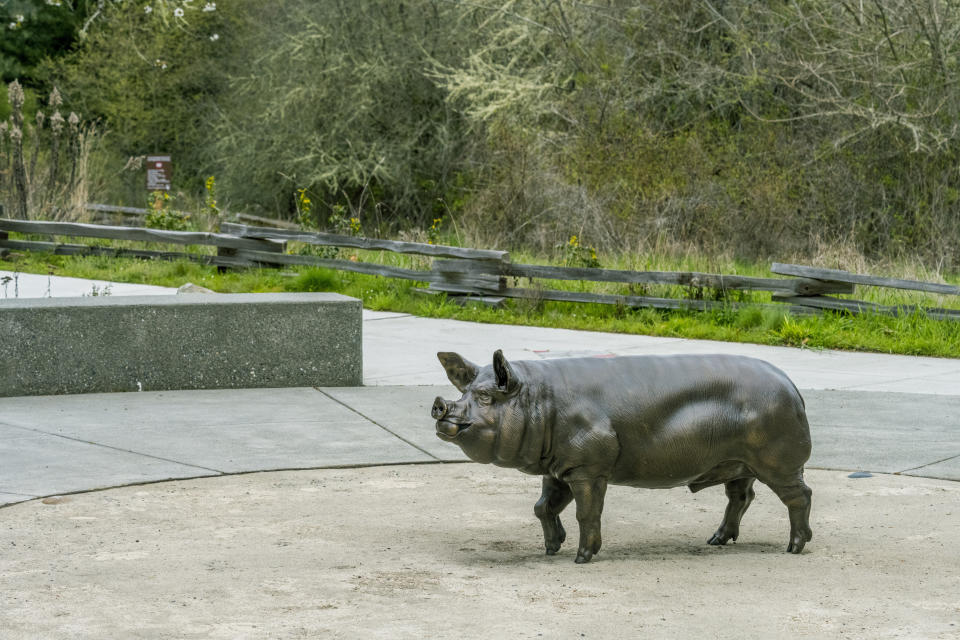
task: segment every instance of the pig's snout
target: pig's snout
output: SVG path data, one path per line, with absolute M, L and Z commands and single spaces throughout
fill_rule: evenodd
M 463 418 L 460 414 L 461 408 L 454 402 L 448 402 L 438 396 L 435 400 L 431 410 L 431 415 L 436 421 L 436 432 L 438 437 L 445 440 L 450 441 L 458 435 L 463 430 L 470 426 L 470 422 L 464 422 Z
M 441 420 L 446 416 L 449 410 L 449 407 L 442 397 L 437 397 L 434 402 L 431 412 L 431 416 L 436 420 Z

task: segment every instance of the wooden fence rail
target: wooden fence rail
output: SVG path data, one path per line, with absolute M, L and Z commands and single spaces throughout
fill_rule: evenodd
M 815 295 L 827 293 L 851 293 L 855 290 L 852 284 L 824 281 L 805 278 L 781 279 L 693 272 L 640 271 L 550 266 L 511 263 L 485 264 L 462 260 L 438 260 L 432 265 L 435 271 L 446 274 L 485 273 L 506 276 L 543 279 L 572 280 L 633 284 L 671 285 L 724 290 L 762 290 L 788 295 Z
M 960 321 L 960 310 L 926 307 L 915 305 L 882 305 L 861 300 L 839 299 L 826 296 L 799 297 L 781 296 L 773 296 L 774 301 L 815 309 L 842 311 L 858 314 L 867 312 L 885 315 L 896 316 L 911 315 L 915 313 L 923 313 L 931 318 L 941 320 L 953 320 Z
M 82 237 L 186 245 L 204 245 L 235 249 L 247 249 L 267 251 L 275 251 L 278 245 L 269 241 L 238 237 L 221 233 L 164 230 L 140 227 L 114 226 L 79 223 L 16 220 L 0 219 L 0 230 L 4 231 L 30 234 L 59 235 L 74 237 Z
M 818 268 L 792 264 L 774 263 L 771 267 L 771 271 L 779 274 L 848 283 L 854 285 L 862 285 L 918 291 L 943 295 L 960 295 L 960 287 L 946 284 L 880 277 L 852 273 L 843 270 Z M 881 305 L 861 300 L 835 298 L 830 296 L 816 295 L 801 297 L 774 293 L 773 301 L 814 308 L 848 312 L 857 314 L 866 312 L 894 316 L 910 315 L 916 313 L 924 313 L 933 319 L 960 321 L 960 310 L 929 307 L 922 307 L 918 305 Z
M 263 227 L 255 227 L 232 223 L 223 223 L 220 230 L 241 238 L 268 239 L 299 242 L 313 245 L 343 247 L 370 250 L 384 250 L 397 253 L 416 254 L 434 257 L 461 258 L 471 260 L 504 262 L 509 260 L 509 254 L 504 251 L 482 250 L 424 243 L 394 241 L 316 232 L 286 230 Z
M 41 221 L 31 221 L 0 219 L 0 247 L 15 250 L 43 251 L 61 255 L 103 255 L 152 259 L 185 259 L 224 268 L 252 267 L 258 264 L 253 260 L 237 257 L 235 252 L 244 249 L 276 254 L 283 251 L 283 244 L 272 241 L 246 239 L 219 233 L 173 231 L 136 227 Z M 180 252 L 109 247 L 28 240 L 12 240 L 8 238 L 9 232 L 50 236 L 58 236 L 109 239 L 153 243 L 215 246 L 218 252 L 217 256 Z
M 151 210 L 143 208 L 103 204 L 89 203 L 84 205 L 85 210 L 101 214 L 101 218 L 98 223 L 105 224 L 107 220 L 114 219 L 118 216 L 122 219 L 130 220 L 142 223 L 146 216 Z M 282 220 L 241 213 L 222 211 L 222 215 L 254 224 L 290 229 L 300 229 L 297 224 Z M 190 211 L 174 211 L 172 212 L 182 216 L 192 215 Z
M 42 252 L 57 255 L 91 255 L 117 257 L 126 257 L 142 259 L 187 260 L 218 267 L 227 268 L 256 267 L 257 263 L 250 260 L 227 255 L 209 255 L 180 252 L 119 248 L 90 245 L 35 241 L 25 241 L 4 239 L 5 232 L 0 231 L 0 248 L 11 250 L 21 250 Z
M 921 312 L 934 319 L 960 321 L 960 310 L 909 305 L 888 306 L 826 294 L 853 294 L 857 285 L 888 287 L 945 295 L 960 295 L 960 286 L 861 275 L 839 270 L 774 263 L 770 271 L 787 278 L 766 278 L 698 272 L 639 271 L 535 265 L 511 263 L 508 252 L 376 239 L 231 223 L 223 223 L 220 233 L 170 231 L 139 227 L 0 219 L 0 249 L 36 250 L 61 254 L 126 256 L 151 259 L 189 259 L 224 268 L 260 266 L 306 265 L 430 283 L 426 293 L 445 294 L 455 298 L 472 296 L 492 304 L 510 298 L 618 305 L 622 306 L 701 310 L 763 306 L 780 308 L 787 303 L 794 314 L 813 314 L 828 310 L 856 313 L 868 312 L 896 316 Z M 741 303 L 720 299 L 654 297 L 641 293 L 624 295 L 551 289 L 538 285 L 540 280 L 568 280 L 640 285 L 668 285 L 719 291 L 721 299 L 728 290 L 753 290 L 770 291 L 774 304 Z M 284 253 L 286 242 L 421 255 L 434 258 L 430 269 L 412 269 L 361 261 Z M 144 249 L 120 248 L 8 238 L 10 232 L 25 234 L 109 239 L 164 244 L 216 246 L 218 255 Z M 131 208 L 96 205 L 102 211 L 120 210 L 147 211 Z M 530 280 L 527 287 L 519 287 L 517 282 L 508 283 L 509 278 Z
M 831 281 L 855 284 L 920 291 L 948 295 L 960 295 L 960 287 L 951 285 L 945 284 L 862 275 L 836 269 L 825 269 L 791 264 L 773 263 L 771 271 L 778 274 L 811 278 L 823 281 Z

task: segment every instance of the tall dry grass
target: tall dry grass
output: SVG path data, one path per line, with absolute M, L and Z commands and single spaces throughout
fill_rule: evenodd
M 85 215 L 85 205 L 90 192 L 90 173 L 91 155 L 100 137 L 96 124 L 82 121 L 80 116 L 72 111 L 65 117 L 62 112 L 63 101 L 59 91 L 54 87 L 46 101 L 46 107 L 36 110 L 33 124 L 27 123 L 24 112 L 25 96 L 20 83 L 16 79 L 8 85 L 8 98 L 12 113 L 8 122 L 0 123 L 0 203 L 6 203 L 11 217 L 22 219 L 79 220 Z

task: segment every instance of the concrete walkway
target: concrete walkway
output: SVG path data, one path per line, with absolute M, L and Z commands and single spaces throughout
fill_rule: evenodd
M 604 357 L 614 355 L 727 353 L 745 355 L 764 359 L 783 369 L 801 389 L 818 389 L 906 393 L 960 396 L 960 360 L 950 359 L 803 349 L 675 338 L 668 338 L 533 327 L 480 324 L 451 320 L 420 318 L 407 315 L 366 311 L 364 315 L 364 380 L 366 385 L 399 385 L 446 384 L 446 378 L 436 359 L 436 351 L 456 351 L 478 364 L 489 364 L 494 350 L 502 348 L 508 359 L 543 359 L 580 356 Z
M 0 636 L 7 638 L 398 638 L 526 637 L 908 638 L 954 638 L 960 626 L 960 552 L 953 539 L 960 524 L 960 380 L 959 360 L 816 351 L 426 319 L 391 313 L 364 312 L 364 387 L 185 391 L 0 398 L 0 511 Z M 539 493 L 538 479 L 489 466 L 440 464 L 465 460 L 457 448 L 436 438 L 429 412 L 435 395 L 454 396 L 434 353 L 452 349 L 483 365 L 498 347 L 512 360 L 655 353 L 738 353 L 764 358 L 785 370 L 804 391 L 814 446 L 806 478 L 814 491 L 813 540 L 799 558 L 786 555 L 787 512 L 769 490 L 760 487 L 737 544 L 709 548 L 703 541 L 718 524 L 725 500 L 720 488 L 697 493 L 611 488 L 604 513 L 604 551 L 588 566 L 574 566 L 576 527 L 572 508 L 563 513 L 569 540 L 557 556 L 546 558 L 531 506 Z M 94 284 L 19 276 L 18 297 L 91 293 Z M 172 290 L 97 284 L 98 292 L 170 294 Z
M 76 278 L 4 271 L 0 270 L 0 300 L 12 298 L 69 297 L 78 297 L 100 295 L 120 296 L 125 295 L 167 295 L 176 293 L 176 289 L 172 288 Z

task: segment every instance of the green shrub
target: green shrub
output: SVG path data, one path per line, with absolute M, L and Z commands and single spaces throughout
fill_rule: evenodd
M 65 95 L 85 116 L 103 118 L 110 164 L 104 169 L 114 201 L 139 200 L 142 176 L 120 171 L 127 159 L 162 150 L 173 154 L 177 187 L 202 202 L 204 177 L 216 174 L 221 208 L 294 218 L 298 188 L 311 193 L 317 227 L 355 218 L 368 233 L 428 229 L 443 216 L 466 244 L 550 252 L 576 234 L 581 244 L 605 253 L 683 251 L 755 257 L 832 259 L 832 247 L 848 247 L 858 256 L 918 256 L 939 271 L 956 267 L 960 242 L 960 95 L 956 90 L 960 63 L 960 4 L 941 1 L 876 0 L 868 10 L 818 0 L 778 3 L 655 0 L 644 3 L 519 2 L 508 0 L 378 2 L 374 1 L 236 0 L 205 13 L 196 1 L 97 3 L 103 9 L 64 64 L 49 62 L 41 75 L 61 79 Z
M 96 4 L 96 0 L 6 0 L 0 4 L 0 32 L 4 33 L 0 41 L 0 77 L 5 85 L 15 80 L 20 80 L 30 87 L 47 94 L 51 87 L 44 85 L 49 81 L 40 64 L 47 56 L 60 56 L 69 51 L 85 21 Z M 0 108 L 0 119 L 5 119 L 7 115 Z
M 190 215 L 171 209 L 171 195 L 165 191 L 153 191 L 148 198 L 148 211 L 144 220 L 145 227 L 165 230 L 184 231 L 190 228 Z
M 185 3 L 173 0 L 158 0 L 151 2 L 101 3 L 100 13 L 72 54 L 61 60 L 47 62 L 46 73 L 57 78 L 65 96 L 88 117 L 101 119 L 108 130 L 104 151 L 111 157 L 106 173 L 113 178 L 109 188 L 126 202 L 139 200 L 143 189 L 142 174 L 129 175 L 122 172 L 127 160 L 153 153 L 169 153 L 173 158 L 175 187 L 201 194 L 205 177 L 215 173 L 211 144 L 211 125 L 220 114 L 218 103 L 227 87 L 227 73 L 234 69 L 238 34 L 244 30 L 244 9 L 252 0 L 219 3 L 214 11 L 203 11 L 204 3 Z
M 445 93 L 428 74 L 435 60 L 447 62 L 461 55 L 463 35 L 452 31 L 449 16 L 456 8 L 427 0 L 399 3 L 358 0 L 351 2 L 317 2 L 290 0 L 248 9 L 252 27 L 246 31 L 238 55 L 243 73 L 231 73 L 230 90 L 221 106 L 226 116 L 214 121 L 210 147 L 220 160 L 223 183 L 234 201 L 247 208 L 293 214 L 296 189 L 304 188 L 314 196 L 317 219 L 325 220 L 338 204 L 368 227 L 427 226 L 435 200 L 444 194 L 446 181 L 461 164 L 464 144 L 455 111 L 445 102 Z
M 340 288 L 338 272 L 328 269 L 312 268 L 303 271 L 288 283 L 287 290 L 291 291 L 314 292 L 335 291 Z
M 814 333 L 810 328 L 806 326 L 802 320 L 790 317 L 786 317 L 776 332 L 784 344 L 788 346 L 801 347 L 807 346 Z

